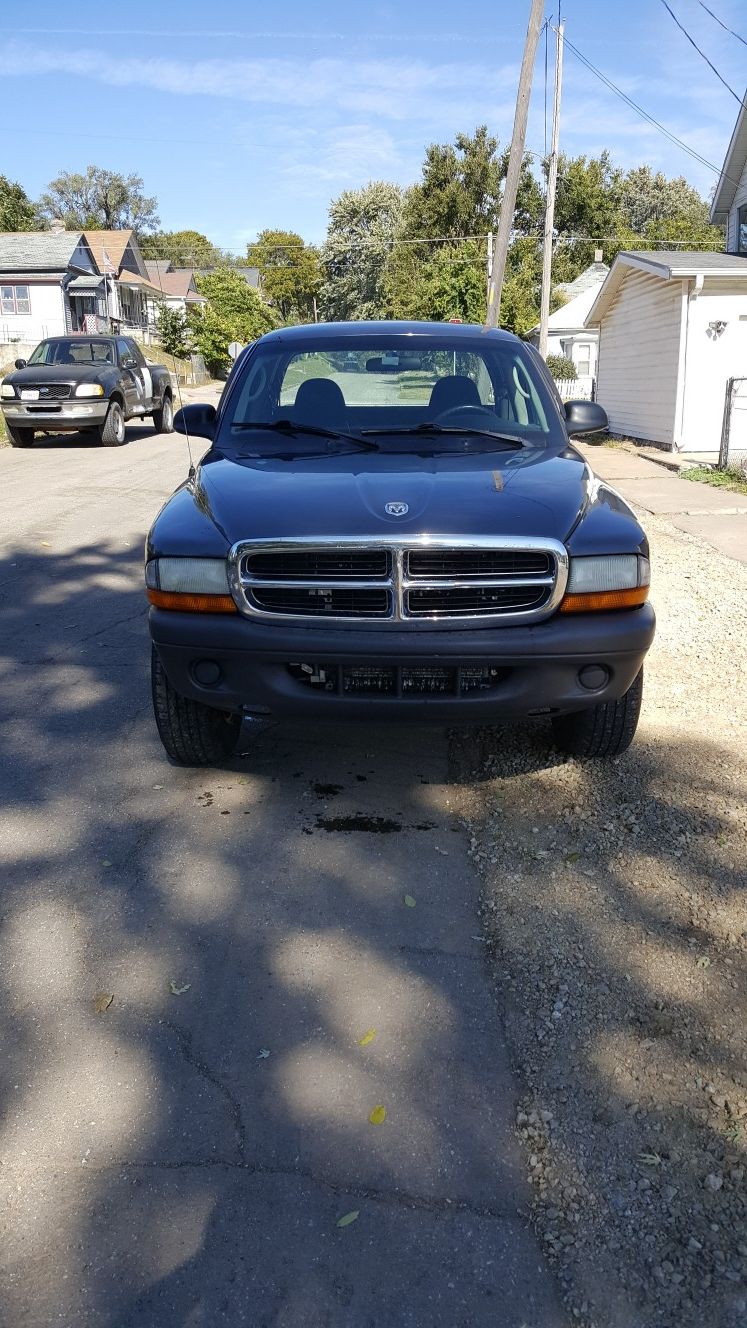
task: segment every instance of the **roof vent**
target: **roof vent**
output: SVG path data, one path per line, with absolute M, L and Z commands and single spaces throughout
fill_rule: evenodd
M 64 221 L 59 218 L 53 218 L 50 222 L 49 229 L 52 234 L 57 235 L 64 233 L 66 229 Z

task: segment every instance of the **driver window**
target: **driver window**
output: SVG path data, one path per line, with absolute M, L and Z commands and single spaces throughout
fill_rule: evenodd
M 123 339 L 118 339 L 117 346 L 121 367 L 135 367 L 137 362 L 127 341 Z

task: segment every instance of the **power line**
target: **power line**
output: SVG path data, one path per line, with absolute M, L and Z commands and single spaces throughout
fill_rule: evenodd
M 737 94 L 684 26 L 680 21 L 666 0 L 661 0 L 661 2 L 675 23 L 696 51 L 706 63 L 722 84 L 737 101 L 740 106 L 742 105 L 742 98 Z
M 738 186 L 739 182 L 713 163 L 706 159 L 687 143 L 676 135 L 646 111 L 605 75 L 566 37 L 565 44 L 587 69 L 640 116 L 658 130 L 670 141 L 679 147 L 700 164 Z
M 715 21 L 720 26 L 728 33 L 747 46 L 747 40 L 738 33 L 726 25 L 702 0 L 698 0 L 701 6 Z

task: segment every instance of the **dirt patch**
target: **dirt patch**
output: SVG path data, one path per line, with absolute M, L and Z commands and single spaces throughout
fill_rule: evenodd
M 574 1321 L 600 1328 L 743 1328 L 747 1321 L 747 989 L 744 976 L 747 953 L 747 569 L 650 519 L 659 635 L 647 669 L 643 720 L 634 749 L 612 764 L 572 761 L 552 753 L 544 728 L 484 732 L 481 748 L 463 739 L 453 744 L 457 773 L 473 789 L 468 796 L 472 854 L 483 876 L 483 930 L 524 1095 L 516 1120 L 534 1190 L 534 1222 L 562 1285 Z

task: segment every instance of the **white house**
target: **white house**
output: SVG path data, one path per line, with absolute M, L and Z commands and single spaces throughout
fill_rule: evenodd
M 35 344 L 45 337 L 85 329 L 85 311 L 103 308 L 103 283 L 84 233 L 63 231 L 0 233 L 0 343 L 21 342 Z
M 747 256 L 747 93 L 739 113 L 711 205 L 711 219 L 714 224 L 726 226 L 726 248 L 729 253 Z
M 713 454 L 719 451 L 728 379 L 747 373 L 747 256 L 710 252 L 636 251 L 619 253 L 585 320 L 589 329 L 598 329 L 600 338 L 596 398 L 607 411 L 613 432 L 666 445 L 671 450 Z
M 146 260 L 145 264 L 149 281 L 159 294 L 149 299 L 149 316 L 154 323 L 157 319 L 159 308 L 164 306 L 184 314 L 192 305 L 206 305 L 208 300 L 197 291 L 193 269 L 175 269 L 169 260 Z
M 598 330 L 586 326 L 587 315 L 610 269 L 602 260 L 602 250 L 596 250 L 594 262 L 572 282 L 559 284 L 555 289 L 565 297 L 565 303 L 548 318 L 548 353 L 566 356 L 575 364 L 577 378 L 573 385 L 573 395 L 590 396 L 597 373 L 598 345 Z M 529 338 L 535 345 L 539 345 L 539 325 L 531 330 Z

